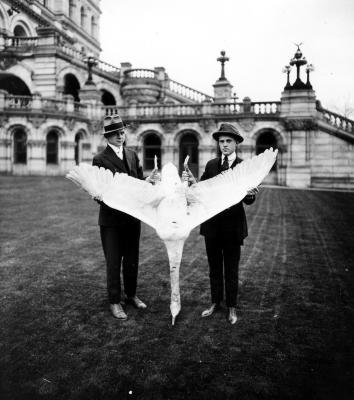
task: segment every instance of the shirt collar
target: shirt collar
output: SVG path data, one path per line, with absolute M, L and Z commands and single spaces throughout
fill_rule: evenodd
M 111 144 L 109 143 L 108 142 L 108 146 L 110 146 L 116 154 L 122 154 L 123 150 L 123 146 L 119 147 Z

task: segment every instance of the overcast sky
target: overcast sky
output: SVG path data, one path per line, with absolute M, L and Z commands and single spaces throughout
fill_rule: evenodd
M 226 65 L 226 75 L 240 99 L 248 95 L 254 101 L 279 100 L 286 80 L 282 70 L 296 52 L 295 43 L 303 42 L 302 48 L 303 54 L 315 67 L 311 81 L 318 98 L 326 108 L 343 112 L 345 105 L 354 107 L 354 0 L 147 0 L 101 0 L 101 14 L 100 33 L 102 51 L 100 59 L 119 67 L 121 62 L 131 62 L 134 68 L 152 68 L 163 65 L 170 78 L 213 96 L 213 85 L 220 75 L 220 64 L 215 60 L 223 49 L 230 60 Z M 295 71 L 292 71 L 291 81 L 295 80 Z

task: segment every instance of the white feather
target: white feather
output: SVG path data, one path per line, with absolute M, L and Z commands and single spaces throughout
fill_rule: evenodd
M 259 185 L 269 172 L 275 161 L 278 150 L 268 149 L 261 154 L 246 160 L 236 165 L 236 167 L 220 174 L 215 177 L 198 183 L 193 185 L 187 189 L 186 195 L 189 206 L 188 208 L 189 214 L 188 220 L 189 228 L 192 229 L 198 225 L 216 215 L 222 211 L 240 202 L 247 194 L 249 190 L 255 188 Z

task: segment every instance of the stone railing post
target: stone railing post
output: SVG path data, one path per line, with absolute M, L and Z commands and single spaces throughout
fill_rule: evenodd
M 5 107 L 6 97 L 7 94 L 8 96 L 8 92 L 4 90 L 0 89 L 0 111 L 3 111 Z
M 4 50 L 6 46 L 6 34 L 4 32 L 0 32 L 0 51 Z
M 202 103 L 202 114 L 203 116 L 207 115 L 211 115 L 212 111 L 212 107 L 211 105 L 212 103 L 208 100 L 204 100 Z
M 131 117 L 136 118 L 137 114 L 137 102 L 136 100 L 132 100 L 129 105 L 129 108 L 128 113 L 129 117 Z
M 32 94 L 32 109 L 34 109 L 38 110 L 42 109 L 42 97 L 40 93 L 36 92 Z
M 65 94 L 64 96 L 63 94 L 63 99 L 66 103 L 65 105 L 65 109 L 66 113 L 73 113 L 74 111 L 74 98 L 73 96 L 69 94 Z

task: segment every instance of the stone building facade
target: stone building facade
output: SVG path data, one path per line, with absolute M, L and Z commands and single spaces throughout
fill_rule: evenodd
M 119 113 L 127 123 L 127 145 L 138 151 L 146 172 L 152 168 L 154 155 L 158 156 L 160 166 L 171 161 L 181 169 L 185 156 L 190 155 L 190 166 L 197 176 L 201 174 L 207 161 L 216 154 L 217 149 L 211 135 L 221 122 L 230 122 L 236 125 L 245 139 L 239 149 L 241 158 L 247 158 L 271 146 L 279 149 L 278 161 L 268 178 L 268 183 L 296 187 L 354 188 L 354 122 L 340 115 L 322 108 L 310 83 L 311 65 L 308 65 L 299 47 L 286 69 L 287 82 L 280 94 L 280 101 L 254 102 L 246 96 L 240 103 L 232 92 L 232 86 L 225 76 L 226 55 L 223 51 L 218 59 L 221 64 L 221 76 L 214 84 L 214 96 L 210 96 L 172 80 L 163 67 L 148 69 L 133 68 L 130 63 L 122 63 L 118 68 L 100 60 L 100 44 L 98 38 L 100 19 L 100 2 L 91 0 L 62 1 L 58 0 L 5 0 L 0 3 L 0 173 L 28 175 L 33 174 L 62 175 L 78 162 L 91 162 L 93 155 L 105 145 L 101 132 L 101 122 L 104 115 Z M 295 71 L 296 79 L 290 82 Z

